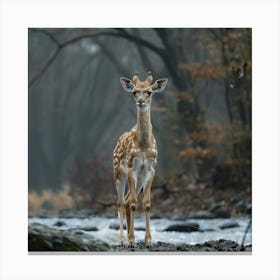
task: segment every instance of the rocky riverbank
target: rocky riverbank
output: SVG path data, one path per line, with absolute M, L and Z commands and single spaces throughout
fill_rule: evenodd
M 251 245 L 242 246 L 237 243 L 233 241 L 221 239 L 220 240 L 210 241 L 199 244 L 192 245 L 186 244 L 174 244 L 163 242 L 158 242 L 154 244 L 151 248 L 147 248 L 144 242 L 140 242 L 136 244 L 135 248 L 131 248 L 116 246 L 111 246 L 111 251 L 120 252 L 132 252 L 130 251 L 137 252 L 232 252 L 251 251 L 252 249 Z
M 81 252 L 120 252 L 118 253 L 127 252 L 165 252 L 230 252 L 251 251 L 252 249 L 251 245 L 242 246 L 233 241 L 223 239 L 210 241 L 199 244 L 190 245 L 188 244 L 175 244 L 164 242 L 158 242 L 154 243 L 152 248 L 146 248 L 144 241 L 136 244 L 135 248 L 122 247 L 115 245 L 110 245 L 103 241 L 99 240 L 92 235 L 87 233 L 85 229 L 77 229 L 63 230 L 36 223 L 31 223 L 28 228 L 28 248 L 29 252 L 38 251 L 42 252 L 51 251 L 57 251 L 64 252 L 62 251 Z

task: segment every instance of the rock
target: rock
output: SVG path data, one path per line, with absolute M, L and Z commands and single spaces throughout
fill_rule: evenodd
M 145 231 L 145 228 L 143 227 L 135 227 L 134 229 L 137 231 Z
M 78 227 L 68 229 L 70 230 L 79 231 L 77 230 L 84 231 L 98 231 L 98 228 L 94 226 L 88 226 L 86 227 Z M 57 222 L 52 225 L 58 227 L 66 226 L 67 224 L 63 221 L 57 221 Z
M 112 223 L 111 225 L 110 223 L 109 229 L 119 230 L 120 228 L 119 224 L 117 223 Z M 123 229 L 126 229 L 126 224 L 124 224 L 123 227 Z
M 205 210 L 200 210 L 202 211 L 193 212 L 189 214 L 189 218 L 192 219 L 211 219 L 215 218 L 215 215 L 214 214 L 210 212 Z
M 79 235 L 84 235 L 85 234 L 84 231 L 78 230 L 76 230 L 75 229 L 74 234 Z
M 73 228 L 73 230 L 87 231 L 91 232 L 89 231 L 98 231 L 98 228 L 94 226 L 90 226 L 86 227 L 81 227 Z
M 219 226 L 220 229 L 225 229 L 239 227 L 240 225 L 236 222 L 229 222 L 225 223 Z
M 171 225 L 164 229 L 163 231 L 169 231 L 186 232 L 190 232 L 199 231 L 199 224 L 195 223 L 188 223 L 186 224 L 177 224 Z
M 33 223 L 28 226 L 28 250 L 31 251 L 110 251 L 110 246 L 106 243 L 95 238 L 94 236 L 86 234 L 76 234 L 72 231 L 66 231 L 36 223 Z
M 147 229 L 143 227 L 135 227 L 134 229 L 136 230 L 145 231 Z
M 58 221 L 52 225 L 54 226 L 61 227 L 62 226 L 66 226 L 66 223 L 62 221 Z

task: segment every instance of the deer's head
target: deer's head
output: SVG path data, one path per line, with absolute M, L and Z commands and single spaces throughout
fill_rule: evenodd
M 149 73 L 148 71 L 146 81 L 140 81 L 140 79 L 138 73 L 134 73 L 132 80 L 125 78 L 121 77 L 120 82 L 122 86 L 125 91 L 133 94 L 136 105 L 141 111 L 145 111 L 149 109 L 151 104 L 152 96 L 155 93 L 162 92 L 165 88 L 167 84 L 168 80 L 167 78 L 158 79 L 153 84 L 153 78 L 150 71 Z

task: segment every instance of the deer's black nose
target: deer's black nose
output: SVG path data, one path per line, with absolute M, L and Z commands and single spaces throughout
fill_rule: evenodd
M 141 99 L 137 101 L 137 104 L 139 108 L 144 108 L 142 107 L 146 106 L 146 104 L 144 100 Z

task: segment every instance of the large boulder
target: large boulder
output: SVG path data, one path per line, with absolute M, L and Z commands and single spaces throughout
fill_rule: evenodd
M 44 225 L 36 223 L 31 223 L 28 228 L 28 250 L 31 251 L 110 251 L 110 246 L 106 243 L 97 239 L 91 235 L 85 233 L 81 234 L 81 232 L 72 230 L 62 230 Z

